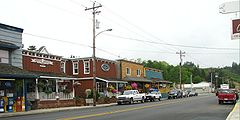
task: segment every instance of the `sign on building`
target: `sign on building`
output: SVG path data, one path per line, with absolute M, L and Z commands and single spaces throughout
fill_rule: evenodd
M 240 11 L 240 9 L 239 4 L 240 6 L 239 1 L 232 1 L 230 2 L 226 2 L 220 5 L 219 8 L 219 12 L 223 14 L 235 13 Z
M 236 20 L 232 20 L 232 37 L 231 35 L 232 40 L 239 39 L 240 39 L 240 19 L 234 19 Z

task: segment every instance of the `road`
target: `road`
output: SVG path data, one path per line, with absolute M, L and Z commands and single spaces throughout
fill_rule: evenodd
M 142 103 L 136 103 L 132 105 L 119 105 L 106 107 L 82 109 L 78 110 L 73 110 L 58 112 L 42 114 L 23 116 L 5 118 L 1 118 L 1 120 L 57 120 L 55 119 L 62 120 L 76 120 L 80 119 L 87 120 L 161 120 L 218 120 L 225 120 L 232 109 L 234 105 L 225 104 L 223 105 L 219 105 L 216 96 L 212 95 L 203 95 L 195 97 L 186 98 L 180 99 L 166 100 L 158 102 L 149 102 L 141 104 Z

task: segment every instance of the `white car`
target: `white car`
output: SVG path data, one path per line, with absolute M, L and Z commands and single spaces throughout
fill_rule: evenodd
M 138 91 L 139 90 L 127 90 L 123 92 L 123 95 L 117 96 L 117 102 L 120 106 L 120 104 L 125 103 L 134 104 L 132 103 L 137 102 L 139 101 L 143 103 L 146 97 L 145 93 L 140 94 Z
M 146 100 L 155 101 L 156 99 L 160 101 L 162 97 L 161 92 L 157 91 L 152 91 L 146 95 Z

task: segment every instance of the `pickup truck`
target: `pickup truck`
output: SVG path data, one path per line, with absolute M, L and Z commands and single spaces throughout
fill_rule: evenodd
M 127 90 L 123 92 L 123 95 L 121 95 L 117 96 L 117 102 L 119 105 L 123 103 L 127 103 L 132 104 L 135 102 L 138 102 L 139 101 L 143 103 L 146 97 L 145 93 L 140 94 L 138 91 L 139 90 Z
M 219 89 L 217 96 L 218 94 L 218 100 L 219 104 L 224 104 L 222 103 L 227 102 L 230 103 L 228 102 L 236 103 L 237 99 L 237 97 L 235 93 L 235 92 L 229 89 L 221 89 L 220 91 Z
M 152 102 L 156 100 L 156 99 L 160 101 L 162 97 L 161 93 L 158 91 L 153 91 L 149 92 L 146 96 L 146 100 L 148 100 L 152 101 Z

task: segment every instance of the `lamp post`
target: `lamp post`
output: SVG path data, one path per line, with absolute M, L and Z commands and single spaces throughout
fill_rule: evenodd
M 108 31 L 112 31 L 112 29 L 110 29 L 104 30 L 95 35 L 95 24 L 94 22 L 93 35 L 93 106 L 96 106 L 96 61 L 95 48 L 96 48 L 95 45 L 95 40 L 98 35 L 104 32 Z

